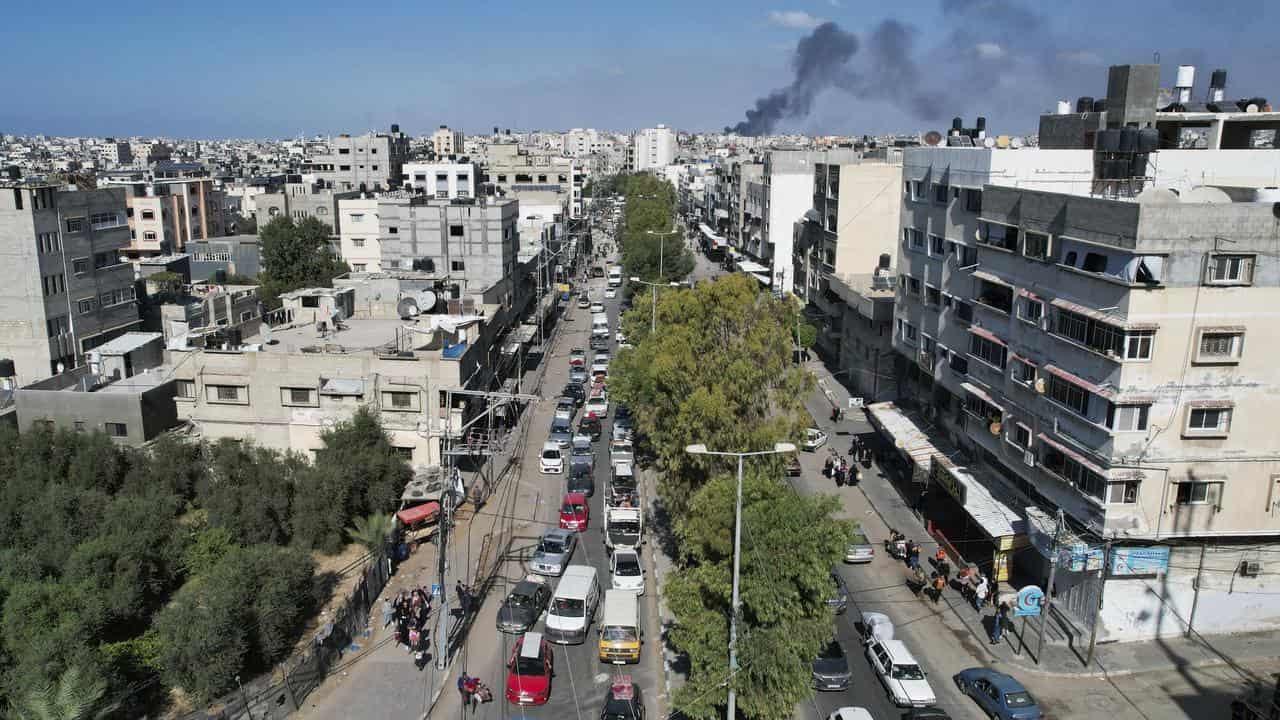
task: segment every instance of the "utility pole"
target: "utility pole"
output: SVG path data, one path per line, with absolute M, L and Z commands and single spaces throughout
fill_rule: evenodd
M 1110 536 L 1106 541 L 1104 548 L 1102 564 L 1099 574 L 1100 585 L 1098 597 L 1097 610 L 1094 616 L 1090 634 L 1090 638 L 1085 665 L 1086 669 L 1093 661 L 1097 632 L 1106 584 L 1106 579 L 1110 562 L 1113 540 Z
M 1040 665 L 1048 615 L 1052 606 L 1053 590 L 1057 569 L 1060 537 L 1064 524 L 1064 512 L 1059 508 L 1057 515 L 1057 520 L 1050 559 L 1051 567 L 1048 581 L 1045 591 L 1045 606 L 1040 616 L 1040 623 L 1037 648 L 1036 663 Z
M 737 657 L 737 629 L 739 609 L 739 586 L 742 498 L 744 474 L 744 455 L 737 456 L 737 478 L 735 504 L 734 548 L 733 561 L 731 612 L 730 637 L 729 636 L 730 671 L 726 718 L 736 720 L 736 692 L 734 685 L 738 668 Z

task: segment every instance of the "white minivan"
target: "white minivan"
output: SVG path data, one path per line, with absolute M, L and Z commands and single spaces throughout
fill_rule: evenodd
M 617 288 L 622 284 L 622 271 L 620 267 L 615 265 L 610 267 L 608 270 L 608 284 L 610 287 Z
M 589 627 L 596 614 L 601 595 L 595 568 L 584 565 L 570 565 L 564 572 L 552 598 L 545 623 L 544 635 L 549 641 L 561 644 L 580 644 L 585 641 Z

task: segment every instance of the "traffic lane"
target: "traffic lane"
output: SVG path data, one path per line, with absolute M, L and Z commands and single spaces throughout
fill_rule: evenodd
M 841 707 L 852 706 L 865 707 L 875 719 L 896 720 L 903 711 L 895 707 L 886 694 L 882 685 L 872 670 L 864 655 L 861 637 L 855 626 L 858 611 L 852 606 L 844 615 L 836 616 L 834 623 L 835 638 L 841 643 L 848 657 L 851 674 L 851 681 L 848 689 L 837 692 L 815 692 L 809 702 L 801 705 L 798 716 L 807 720 L 824 720 L 835 710 Z
M 948 662 L 945 667 L 933 655 L 940 654 L 940 643 L 959 644 L 976 656 L 981 652 L 970 636 L 957 637 L 948 629 L 932 619 L 935 613 L 952 612 L 945 600 L 938 604 L 913 594 L 906 584 L 907 572 L 904 564 L 888 555 L 883 549 L 883 540 L 887 535 L 887 528 L 871 508 L 858 486 L 836 488 L 833 480 L 824 477 L 820 471 L 827 454 L 825 446 L 814 453 L 801 452 L 802 475 L 791 479 L 794 488 L 805 494 L 823 493 L 834 494 L 841 498 L 842 516 L 860 522 L 875 550 L 873 562 L 864 564 L 842 564 L 836 569 L 848 586 L 851 600 L 849 610 L 843 618 L 851 630 L 863 612 L 879 612 L 889 616 L 894 624 L 896 638 L 904 641 L 926 674 L 940 706 L 956 720 L 977 719 L 981 717 L 971 700 L 961 694 L 950 678 L 960 670 L 979 663 L 970 661 Z M 868 660 L 860 654 L 856 664 L 866 670 L 876 688 L 883 687 L 871 672 Z M 836 436 L 832 442 L 844 442 L 844 436 Z M 864 477 L 874 477 L 872 472 L 864 471 Z M 882 690 L 881 699 L 887 699 Z

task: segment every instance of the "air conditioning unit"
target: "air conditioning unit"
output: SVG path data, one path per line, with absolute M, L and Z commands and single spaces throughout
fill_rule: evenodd
M 1257 577 L 1261 572 L 1261 564 L 1257 561 L 1242 561 L 1239 568 L 1239 574 L 1244 577 Z
M 1025 466 L 1031 467 L 1035 467 L 1035 453 L 1031 450 L 1025 450 L 1023 456 L 1023 462 Z

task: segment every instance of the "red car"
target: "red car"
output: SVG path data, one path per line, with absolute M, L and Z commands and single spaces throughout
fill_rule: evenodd
M 565 495 L 561 506 L 559 520 L 559 528 L 582 532 L 588 528 L 590 511 L 585 494 L 578 492 L 570 492 Z
M 553 669 L 552 657 L 549 645 L 540 632 L 527 632 L 517 640 L 508 663 L 508 674 L 506 688 L 506 698 L 510 703 L 518 705 L 544 705 L 549 699 Z

